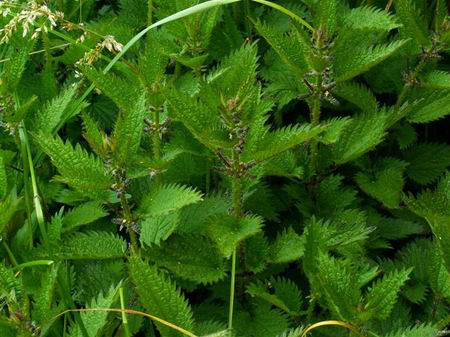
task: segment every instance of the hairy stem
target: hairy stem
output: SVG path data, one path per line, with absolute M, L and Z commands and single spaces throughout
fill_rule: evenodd
M 310 118 L 312 126 L 315 127 L 319 125 L 321 113 L 322 86 L 323 84 L 323 75 L 321 71 L 318 71 L 316 77 L 316 81 L 312 99 L 310 103 Z M 311 145 L 311 160 L 310 165 L 311 173 L 317 174 L 318 168 L 318 153 L 319 143 L 317 139 L 313 139 Z M 320 54 L 323 46 L 323 36 L 320 30 L 315 33 L 315 47 Z
M 123 216 L 126 221 L 127 225 L 131 223 L 133 223 L 133 219 L 131 211 L 129 204 L 124 192 L 120 194 L 120 200 L 123 213 Z M 139 253 L 139 245 L 136 233 L 133 229 L 128 227 L 128 230 L 130 238 L 132 249 L 134 253 Z
M 313 127 L 319 126 L 321 111 L 321 102 L 320 93 L 317 93 L 313 99 L 311 105 L 311 123 Z M 318 150 L 319 144 L 317 140 L 313 138 L 311 145 L 311 172 L 317 172 L 318 168 Z M 318 86 L 322 84 L 321 75 L 320 74 L 318 81 Z
M 404 85 L 401 92 L 400 93 L 396 102 L 395 107 L 397 109 L 399 109 L 401 105 L 404 101 L 409 92 L 413 86 L 415 81 L 416 81 L 417 77 L 423 69 L 424 69 L 428 62 L 429 58 L 426 54 L 425 56 L 423 56 L 418 64 L 412 72 L 408 75 L 409 79 L 407 81 Z M 431 54 L 433 51 L 433 47 L 430 52 Z
M 154 129 L 152 135 L 153 150 L 154 158 L 158 164 L 161 160 L 161 132 L 160 117 L 159 110 L 160 109 L 156 108 L 152 110 L 152 116 Z M 155 177 L 155 182 L 159 187 L 162 183 L 162 178 L 160 172 L 158 172 Z

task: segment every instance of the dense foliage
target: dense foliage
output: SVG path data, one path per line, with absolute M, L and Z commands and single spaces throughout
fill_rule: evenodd
M 200 336 L 285 337 L 316 336 L 431 337 L 450 335 L 450 186 L 450 144 L 447 139 L 450 108 L 450 20 L 445 0 L 283 0 L 272 2 L 261 0 L 79 0 L 33 1 L 4 0 L 0 4 L 0 337 Z

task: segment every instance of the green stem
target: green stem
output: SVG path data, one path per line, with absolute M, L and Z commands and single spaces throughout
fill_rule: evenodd
M 36 260 L 34 261 L 27 262 L 16 266 L 15 267 L 14 269 L 19 270 L 30 267 L 39 266 L 48 266 L 53 264 L 55 262 L 51 260 Z
M 250 5 L 250 0 L 244 0 L 244 11 L 245 15 L 244 19 L 247 37 L 250 38 L 252 34 L 251 16 Z
M 237 253 L 235 248 L 232 254 L 232 256 L 231 276 L 230 291 L 229 309 L 228 326 L 229 331 L 232 331 L 233 327 L 233 313 L 234 309 L 235 289 L 236 271 L 236 267 Z
M 205 190 L 206 194 L 209 194 L 211 186 L 211 162 L 209 158 L 207 158 L 206 163 L 206 167 Z
M 316 81 L 316 92 L 315 92 L 310 105 L 311 111 L 310 120 L 311 118 L 311 123 L 313 127 L 317 127 L 320 123 L 321 109 L 321 104 L 322 88 L 323 78 L 322 73 L 318 73 Z M 311 145 L 311 160 L 310 165 L 311 173 L 317 174 L 318 170 L 318 157 L 319 143 L 317 139 L 313 139 Z
M 174 76 L 173 80 L 176 81 L 174 80 L 178 79 L 181 74 L 181 64 L 178 62 L 176 62 L 175 67 Z
M 147 0 L 147 5 L 148 9 L 147 14 L 147 26 L 151 26 L 153 23 L 153 0 Z M 149 34 L 147 34 L 147 47 L 150 47 L 151 35 Z
M 133 219 L 130 207 L 126 198 L 125 193 L 121 193 L 120 196 L 120 200 L 123 213 L 123 216 L 127 223 L 128 224 L 133 222 Z M 134 231 L 132 228 L 128 228 L 128 230 L 132 247 L 134 253 L 139 253 L 139 245 L 136 233 Z M 119 179 L 117 182 L 120 183 Z
M 151 26 L 153 23 L 153 0 L 148 0 L 148 5 L 147 22 L 147 26 Z
M 23 185 L 25 201 L 27 213 L 28 229 L 29 233 L 29 241 L 30 249 L 33 248 L 33 234 L 32 211 L 32 202 L 30 192 L 29 169 L 27 157 L 27 149 L 21 133 L 19 127 L 19 134 L 17 138 L 17 141 L 20 148 L 22 163 L 24 187 Z
M 152 115 L 154 128 L 152 135 L 153 151 L 154 157 L 157 163 L 159 164 L 161 160 L 161 132 L 160 117 L 159 110 L 160 109 L 156 108 L 152 111 Z M 159 172 L 158 171 L 155 177 L 155 182 L 158 187 L 162 184 L 162 180 L 161 173 Z
M 240 155 L 235 151 L 233 154 L 233 158 L 234 174 L 232 182 L 232 194 L 233 214 L 236 221 L 240 220 L 242 216 L 242 182 L 240 177 L 238 174 L 240 162 Z M 237 253 L 237 247 L 233 250 L 232 257 L 231 275 L 230 290 L 229 312 L 228 323 L 228 327 L 229 331 L 232 331 L 233 327 L 234 299 L 235 301 L 236 275 Z
M 48 243 L 47 231 L 46 230 L 44 217 L 41 203 L 40 198 L 38 191 L 37 182 L 34 169 L 33 160 L 29 143 L 26 129 L 24 124 L 22 122 L 22 126 L 19 130 L 21 137 L 24 141 L 26 146 L 28 160 L 29 168 L 31 179 L 33 195 L 33 201 L 36 214 L 37 221 L 43 238 L 43 243 L 46 244 Z
M 404 101 L 409 92 L 412 87 L 412 83 L 406 82 L 402 89 L 402 90 L 399 95 L 396 103 L 395 106 L 396 109 L 399 109 L 401 105 Z M 417 77 L 427 64 L 428 58 L 429 57 L 422 57 L 422 58 L 419 63 L 413 71 L 409 76 L 411 81 L 413 82 L 415 81 Z
M 13 253 L 4 239 L 3 238 L 2 243 L 5 249 L 12 264 L 15 268 L 18 267 L 18 263 Z
M 131 336 L 128 323 L 127 316 L 125 312 L 126 311 L 122 311 L 122 327 L 123 325 L 125 337 L 129 337 Z M 122 310 L 125 310 L 124 296 L 123 291 L 123 287 L 120 287 L 119 290 L 120 301 L 121 307 Z

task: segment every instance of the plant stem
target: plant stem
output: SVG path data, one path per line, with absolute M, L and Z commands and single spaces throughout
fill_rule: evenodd
M 125 193 L 121 193 L 120 198 L 120 200 L 123 212 L 123 215 L 127 223 L 128 224 L 133 222 L 131 211 L 129 206 L 128 201 L 126 198 Z M 136 234 L 132 228 L 128 228 L 128 230 L 132 247 L 134 253 L 139 253 L 139 247 L 138 240 Z
M 311 123 L 313 127 L 319 126 L 321 111 L 321 100 L 320 93 L 317 93 L 313 99 L 311 105 Z M 311 172 L 317 173 L 318 167 L 318 141 L 315 139 L 313 139 L 311 145 Z M 319 75 L 318 82 L 318 87 L 320 88 L 322 82 L 321 75 Z
M 161 159 L 161 132 L 160 117 L 159 110 L 160 109 L 157 108 L 153 109 L 152 114 L 154 129 L 152 135 L 153 151 L 154 157 L 158 164 L 160 163 Z M 155 177 L 155 182 L 158 187 L 162 184 L 161 174 L 162 173 L 158 172 Z
M 153 0 L 147 0 L 147 4 L 148 8 L 147 13 L 147 26 L 151 26 L 153 23 Z M 146 38 L 147 42 L 147 47 L 151 46 L 150 45 L 151 39 L 151 34 L 147 34 Z
M 250 0 L 244 0 L 244 11 L 245 15 L 244 20 L 247 36 L 249 38 L 251 37 L 252 33 L 252 26 L 250 21 L 251 17 L 250 4 Z
M 131 336 L 128 323 L 127 316 L 125 312 L 126 311 L 122 311 L 122 327 L 123 325 L 125 337 L 129 337 Z M 124 296 L 123 291 L 123 287 L 120 287 L 119 290 L 120 301 L 121 307 L 122 310 L 125 310 Z
M 10 260 L 10 261 L 15 268 L 18 267 L 18 263 L 13 253 L 6 242 L 4 238 L 2 241 L 2 243 L 7 253 Z
M 233 159 L 234 173 L 232 183 L 232 194 L 233 214 L 236 221 L 240 220 L 242 216 L 242 186 L 241 177 L 238 175 L 240 162 L 240 156 L 235 150 L 233 154 Z M 237 247 L 234 248 L 232 255 L 231 277 L 230 288 L 230 301 L 229 306 L 228 329 L 231 332 L 233 328 L 233 319 L 234 305 L 236 282 L 236 275 L 237 253 Z
M 401 105 L 404 101 L 406 97 L 413 85 L 413 84 L 417 77 L 427 64 L 428 58 L 429 57 L 425 56 L 423 57 L 422 57 L 419 63 L 409 76 L 409 80 L 412 82 L 406 82 L 402 89 L 402 90 L 399 95 L 396 103 L 395 106 L 396 109 L 399 109 Z M 431 54 L 433 51 L 433 47 L 430 52 Z
M 147 21 L 147 26 L 151 26 L 153 23 L 153 0 L 148 0 L 148 4 Z
M 205 186 L 205 190 L 206 194 L 209 194 L 211 186 L 211 162 L 209 158 L 207 158 L 206 163 L 206 171 Z
M 234 306 L 235 290 L 236 270 L 236 269 L 237 252 L 235 248 L 232 254 L 232 258 L 231 275 L 230 292 L 229 309 L 228 326 L 228 330 L 232 332 L 233 326 L 233 316 Z
M 317 72 L 316 85 L 314 95 L 310 104 L 310 108 L 311 112 L 310 117 L 312 126 L 316 127 L 319 125 L 321 113 L 321 104 L 322 92 L 323 76 L 321 72 Z M 317 173 L 318 169 L 318 153 L 319 143 L 317 139 L 313 139 L 311 145 L 311 168 L 310 166 L 311 173 Z M 320 35 L 317 38 L 316 48 L 320 51 L 322 44 L 322 39 Z
M 26 129 L 24 124 L 22 122 L 22 126 L 23 127 L 19 128 L 19 133 L 24 142 L 26 147 L 29 167 L 29 171 L 31 178 L 32 187 L 33 195 L 33 201 L 36 214 L 37 221 L 43 238 L 43 242 L 45 245 L 48 243 L 48 239 L 45 225 L 45 221 L 42 209 L 40 198 L 38 191 L 37 182 L 34 169 L 33 161 L 32 157 Z
M 28 229 L 29 233 L 29 241 L 30 249 L 33 248 L 33 235 L 32 212 L 32 203 L 30 193 L 29 170 L 27 156 L 27 151 L 25 143 L 22 139 L 21 134 L 19 128 L 19 135 L 17 138 L 17 143 L 20 148 L 22 163 L 23 175 L 24 187 L 23 185 L 25 201 L 27 213 Z

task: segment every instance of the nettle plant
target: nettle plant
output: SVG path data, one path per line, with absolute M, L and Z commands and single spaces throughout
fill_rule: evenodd
M 5 337 L 196 336 L 292 337 L 317 336 L 432 337 L 449 335 L 450 261 L 450 145 L 445 142 L 445 117 L 450 114 L 450 74 L 447 66 L 450 37 L 447 2 L 418 0 L 370 1 L 320 0 L 286 1 L 244 0 L 137 0 L 85 1 L 5 1 L 0 4 L 0 242 L 0 335 Z

